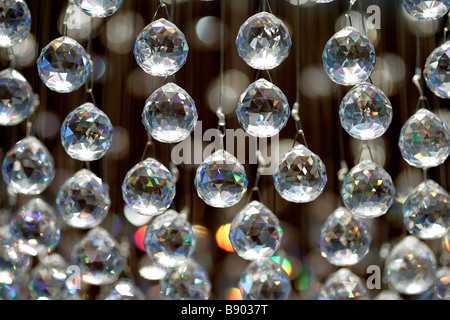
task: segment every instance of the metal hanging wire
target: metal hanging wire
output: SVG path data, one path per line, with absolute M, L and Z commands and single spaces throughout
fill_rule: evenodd
M 152 21 L 152 22 L 155 21 L 156 18 L 160 9 L 163 8 L 164 8 L 166 16 L 168 21 L 172 21 L 172 17 L 169 13 L 167 6 L 163 0 L 160 0 L 159 3 L 159 4 L 153 16 Z M 174 2 L 176 1 L 172 1 L 172 6 L 174 6 Z
M 224 141 L 226 133 L 226 122 L 225 115 L 223 112 L 223 101 L 224 79 L 225 52 L 225 19 L 226 1 L 221 1 L 221 16 L 220 39 L 220 64 L 219 69 L 220 67 L 219 82 L 219 104 L 216 113 L 218 120 L 218 129 L 220 132 L 219 139 L 220 137 L 220 146 L 221 150 L 225 150 Z
M 258 12 L 266 12 L 264 11 L 268 10 L 268 12 L 272 14 L 272 10 L 270 5 L 269 0 L 261 0 L 259 4 Z
M 87 80 L 85 84 L 85 93 L 83 99 L 84 102 L 88 102 L 88 98 L 90 97 L 91 98 L 91 102 L 97 107 L 95 100 L 95 97 L 93 91 L 95 76 L 94 72 L 95 68 L 94 63 L 92 57 L 92 40 L 94 29 L 94 23 L 93 18 L 90 18 L 90 33 L 88 39 L 87 51 L 89 59 L 90 66 L 89 69 L 89 75 Z

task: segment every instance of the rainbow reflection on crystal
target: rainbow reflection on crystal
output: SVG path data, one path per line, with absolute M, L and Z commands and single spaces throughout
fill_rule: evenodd
M 369 295 L 360 278 L 355 274 L 346 268 L 342 268 L 337 271 L 329 275 L 329 276 L 323 286 L 319 295 L 319 300 L 369 300 Z
M 31 27 L 31 13 L 25 1 L 21 0 L 2 0 L 0 4 L 0 47 L 11 47 L 23 41 L 29 34 Z
M 448 41 L 443 44 L 432 51 L 432 53 L 428 56 L 423 72 L 426 83 L 429 89 L 436 95 L 441 98 L 447 99 L 450 98 L 450 73 L 448 69 L 448 66 L 450 62 L 450 41 Z
M 102 300 L 115 300 L 113 301 L 122 300 L 145 300 L 145 295 L 141 291 L 131 280 L 127 279 L 121 279 L 112 285 L 111 289 L 103 296 Z
M 414 17 L 421 20 L 436 20 L 442 17 L 447 13 L 449 5 L 449 0 L 402 0 L 405 10 Z
M 20 276 L 27 272 L 31 264 L 31 256 L 21 251 L 16 243 L 13 239 L 0 237 L 0 286 L 5 285 L 12 285 L 16 280 L 20 279 Z M 1 295 L 0 293 L 0 301 L 1 299 Z
M 124 0 L 74 0 L 75 4 L 86 14 L 92 17 L 105 17 L 110 16 L 118 10 L 122 4 Z

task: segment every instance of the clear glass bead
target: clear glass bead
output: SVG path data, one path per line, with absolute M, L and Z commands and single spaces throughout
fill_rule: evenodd
M 93 17 L 105 17 L 113 15 L 120 7 L 124 0 L 74 0 L 75 4 L 87 15 Z
M 403 299 L 396 291 L 392 290 L 384 290 L 378 294 L 374 299 L 375 300 L 397 300 L 403 300 Z
M 391 124 L 392 118 L 392 106 L 387 96 L 379 89 L 370 83 L 364 82 L 353 87 L 345 96 L 340 106 L 339 113 L 341 124 L 348 134 L 357 139 L 364 140 L 370 140 L 375 139 L 383 135 Z
M 182 141 L 188 137 L 194 129 L 198 118 L 197 110 L 193 100 L 185 90 L 173 83 L 168 83 L 154 92 L 147 100 L 142 116 L 146 130 L 155 139 L 161 142 L 170 143 L 174 143 Z
M 112 300 L 116 301 L 121 300 L 145 300 L 145 295 L 141 291 L 131 280 L 125 279 L 121 279 L 112 285 L 111 289 L 103 296 L 103 300 Z
M 356 216 L 360 218 L 375 218 L 385 214 L 392 205 L 395 195 L 395 188 L 391 177 L 382 167 L 370 160 L 364 160 L 350 170 L 343 182 L 341 190 L 342 199 L 346 207 Z
M 427 109 L 421 108 L 411 117 L 407 121 L 403 126 L 400 133 L 399 146 L 402 156 L 409 165 L 420 168 L 428 168 L 437 166 L 445 162 L 450 153 L 450 132 L 446 124 L 436 115 Z
M 154 21 L 144 28 L 138 36 L 134 48 L 134 53 L 137 63 L 145 72 L 155 76 L 159 76 L 163 77 L 172 75 L 176 72 L 185 64 L 189 49 L 185 36 L 179 28 L 174 24 L 162 18 Z
M 353 85 L 367 80 L 371 74 L 375 66 L 375 50 L 368 37 L 352 27 L 346 27 L 335 34 L 326 44 L 322 57 L 325 70 L 331 80 L 341 85 Z
M 18 280 L 20 276 L 27 272 L 31 264 L 31 259 L 29 255 L 20 251 L 18 246 L 13 239 L 4 238 L 0 237 L 0 287 L 3 285 L 12 285 Z M 1 299 L 1 293 L 0 295 L 0 301 Z
M 80 161 L 93 161 L 102 158 L 107 152 L 111 146 L 113 133 L 113 128 L 110 120 L 106 114 L 91 103 L 86 103 L 73 110 L 66 118 L 61 127 L 61 142 L 64 148 L 70 157 Z
M 342 268 L 337 271 L 331 274 L 326 281 L 322 288 L 319 296 L 319 300 L 369 300 L 369 295 L 360 278 L 355 274 L 346 268 Z
M 445 42 L 445 43 L 433 50 L 431 54 L 427 58 L 423 73 L 427 85 L 430 90 L 436 95 L 441 98 L 447 99 L 450 98 L 450 74 L 448 71 L 448 66 L 450 63 L 450 41 Z
M 39 76 L 44 83 L 50 90 L 61 93 L 66 93 L 75 91 L 85 84 L 88 78 L 91 66 L 89 57 L 85 49 L 75 40 L 67 36 L 63 36 L 52 41 L 45 47 L 42 50 L 37 62 Z
M 153 216 L 161 214 L 169 208 L 176 194 L 175 183 L 171 173 L 163 164 L 152 158 L 148 158 L 134 166 L 127 174 L 122 185 L 122 190 L 123 198 L 127 205 L 134 211 L 142 215 Z
M 257 260 L 266 257 L 272 256 L 280 247 L 283 233 L 278 219 L 272 211 L 264 205 L 258 201 L 252 201 L 241 210 L 236 216 L 231 223 L 230 233 L 229 237 L 235 252 L 244 259 L 249 260 Z
M 327 175 L 325 165 L 319 157 L 304 146 L 300 144 L 295 147 L 281 158 L 278 166 L 275 170 L 273 176 L 275 188 L 283 199 L 288 201 L 298 203 L 302 203 L 314 201 L 323 191 L 327 182 Z
M 102 180 L 89 170 L 82 169 L 69 178 L 64 184 L 60 186 L 56 201 L 57 206 L 65 222 L 71 227 L 84 229 L 96 227 L 104 220 L 108 213 L 111 203 L 107 187 L 103 184 Z
M 11 68 L 8 68 L 0 72 L 0 125 L 5 126 L 12 126 L 20 123 L 29 116 L 33 109 L 35 100 L 35 97 L 31 86 L 21 73 Z
M 247 191 L 248 182 L 245 169 L 241 163 L 231 154 L 224 150 L 218 150 L 210 156 L 206 158 L 203 162 L 197 169 L 195 179 L 195 184 L 198 195 L 205 203 L 213 207 L 221 208 L 230 207 L 238 203 Z
M 250 85 L 240 97 L 236 111 L 237 117 L 240 124 L 250 135 L 258 137 L 271 137 L 278 134 L 286 125 L 290 114 L 289 104 L 287 98 L 281 90 L 275 85 L 264 79 L 260 79 Z
M 144 245 L 147 253 L 152 260 L 165 267 L 173 267 L 185 263 L 186 259 L 189 259 L 195 250 L 196 246 L 196 239 L 191 224 L 174 210 L 167 210 L 165 213 L 155 218 L 147 228 L 144 240 Z
M 281 20 L 270 13 L 266 12 L 259 12 L 249 18 L 240 28 L 236 39 L 236 43 L 239 55 L 249 66 L 255 69 L 265 70 L 272 69 L 278 66 L 288 57 L 292 43 L 288 28 Z
M 436 273 L 434 282 L 432 286 L 422 295 L 421 300 L 450 300 L 450 267 L 441 267 Z
M 438 19 L 442 17 L 447 13 L 449 5 L 449 0 L 402 0 L 404 6 L 408 13 L 414 17 L 421 20 L 434 20 Z
M 53 157 L 45 146 L 39 140 L 31 136 L 23 139 L 16 143 L 6 154 L 2 164 L 2 173 L 4 182 L 10 186 L 16 193 L 32 195 L 40 194 L 49 186 L 53 179 L 55 174 L 55 167 Z
M 435 274 L 437 269 L 436 259 L 431 249 L 424 243 L 412 236 L 408 236 L 393 247 L 386 260 L 385 267 L 387 279 L 390 285 L 399 293 L 412 295 L 422 293 L 428 289 L 433 283 Z
M 371 240 L 369 229 L 365 221 L 353 216 L 347 209 L 340 207 L 330 215 L 322 226 L 320 231 L 319 246 L 321 250 L 322 256 L 326 258 L 330 263 L 339 266 L 348 266 L 356 264 L 364 258 L 369 251 Z
M 29 34 L 31 27 L 31 13 L 25 1 L 21 0 L 2 0 L 0 4 L 0 47 L 10 47 L 23 41 Z

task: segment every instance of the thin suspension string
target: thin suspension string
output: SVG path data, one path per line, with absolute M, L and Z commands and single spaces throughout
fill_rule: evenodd
M 350 16 L 352 9 L 353 5 L 355 4 L 357 0 L 350 0 L 349 3 L 349 8 L 346 14 L 345 15 L 345 27 L 352 26 L 353 24 L 352 25 L 351 14 Z
M 450 27 L 450 11 L 447 16 L 447 20 L 446 25 L 444 29 L 444 43 L 447 42 L 447 32 L 449 31 Z
M 360 17 L 361 17 L 362 31 L 363 29 L 364 34 L 367 34 L 366 26 L 365 23 L 364 16 L 362 8 L 362 2 L 360 1 L 358 1 Z
M 175 12 L 176 0 L 172 0 L 171 4 L 170 15 L 169 17 L 168 15 L 168 20 L 172 22 L 175 18 Z M 165 77 L 163 83 L 164 85 L 168 83 L 168 81 L 170 81 L 175 84 L 177 84 L 176 77 L 175 73 L 171 75 Z M 161 1 L 166 7 L 166 14 L 168 14 L 167 7 L 167 5 L 162 1 L 161 0 L 160 5 L 161 7 Z M 155 15 L 157 13 L 156 11 Z
M 418 24 L 416 24 L 417 31 L 416 40 L 416 62 L 415 73 L 412 79 L 412 81 L 419 93 L 419 97 L 416 108 L 416 112 L 420 107 L 424 106 L 428 109 L 430 109 L 430 106 L 427 98 L 424 93 L 424 91 L 421 85 L 422 74 L 421 57 L 421 44 L 420 29 Z
M 372 162 L 374 162 L 374 158 L 371 149 L 367 140 L 365 140 L 361 146 L 360 152 L 358 158 L 357 157 L 357 162 L 358 164 L 361 160 L 362 154 L 365 148 L 366 149 L 369 151 L 370 158 Z
M 166 17 L 167 15 L 167 20 L 171 22 L 173 17 L 170 15 L 166 5 L 163 0 L 160 0 L 159 4 L 156 10 L 152 19 L 152 23 L 155 20 L 160 9 L 163 8 L 165 9 Z M 173 6 L 175 1 L 172 1 L 172 6 Z
M 261 0 L 259 5 L 258 12 L 262 12 L 268 10 L 268 12 L 272 14 L 271 6 L 270 5 L 269 0 Z
M 219 87 L 219 105 L 216 114 L 218 118 L 218 129 L 220 132 L 220 146 L 221 150 L 224 150 L 224 140 L 226 132 L 226 123 L 225 116 L 223 112 L 223 100 L 224 78 L 225 51 L 225 20 L 226 16 L 225 12 L 226 8 L 226 1 L 221 1 L 221 17 L 220 40 L 220 64 Z
M 93 92 L 94 82 L 95 81 L 94 72 L 95 68 L 94 63 L 92 57 L 92 40 L 94 29 L 94 22 L 93 18 L 91 18 L 90 23 L 90 33 L 88 39 L 87 51 L 90 62 L 89 75 L 85 85 L 85 94 L 83 99 L 86 103 L 89 96 L 90 96 L 92 103 L 97 106 L 95 101 L 95 97 Z
M 156 158 L 156 148 L 151 135 L 150 133 L 147 133 L 148 137 L 148 140 L 144 148 L 141 158 L 141 162 L 145 160 L 146 158 L 147 152 L 150 147 L 151 147 L 152 154 L 150 155 L 154 158 Z
M 255 181 L 253 186 L 249 193 L 249 194 L 247 198 L 247 205 L 252 199 L 254 194 L 256 194 L 258 202 L 263 202 L 263 198 L 259 186 L 261 178 L 262 172 L 265 166 L 267 166 L 267 161 L 264 159 L 260 150 L 256 150 L 257 165 L 257 169 Z

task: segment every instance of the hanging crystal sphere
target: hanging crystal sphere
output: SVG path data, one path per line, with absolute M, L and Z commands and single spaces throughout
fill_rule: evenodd
M 56 39 L 52 41 L 42 50 L 37 62 L 38 70 L 40 78 L 49 89 L 61 93 L 65 93 L 72 92 L 80 88 L 87 81 L 91 66 L 89 56 L 83 47 L 76 41 L 69 37 L 65 36 Z
M 387 96 L 379 89 L 370 83 L 364 82 L 353 87 L 344 98 L 340 106 L 339 113 L 341 124 L 348 134 L 357 139 L 364 140 L 370 140 L 375 139 L 383 135 L 391 124 L 392 118 L 392 106 Z
M 281 64 L 288 56 L 292 43 L 288 28 L 282 21 L 271 13 L 263 12 L 259 12 L 248 19 L 240 28 L 236 39 L 236 43 L 239 55 L 248 65 L 254 69 L 266 70 L 275 68 Z
M 116 240 L 104 229 L 100 227 L 98 227 L 89 231 L 85 238 L 75 245 L 72 257 L 72 264 L 80 267 L 83 281 L 90 284 L 99 285 L 110 284 L 118 280 L 123 269 L 125 262 L 120 250 L 120 247 Z
M 174 143 L 182 141 L 188 137 L 194 129 L 196 125 L 198 117 L 197 110 L 194 101 L 184 89 L 173 83 L 168 83 L 154 92 L 147 100 L 142 116 L 146 130 L 155 139 L 161 142 L 170 143 Z
M 420 241 L 414 236 L 408 236 L 393 247 L 386 260 L 385 264 L 385 268 L 388 282 L 394 289 L 400 293 L 407 294 L 419 294 L 424 292 L 433 284 L 434 278 L 437 268 L 435 256 L 431 249 L 424 243 Z
M 427 58 L 423 73 L 427 85 L 430 90 L 436 95 L 441 98 L 447 99 L 450 98 L 450 73 L 448 67 L 450 63 L 450 41 L 447 41 L 442 45 L 433 50 L 431 54 Z
M 403 299 L 396 291 L 390 290 L 384 290 L 378 294 L 374 299 L 375 300 L 403 300 Z
M 326 281 L 322 288 L 319 296 L 319 300 L 369 300 L 369 295 L 360 278 L 355 274 L 346 268 L 342 268 L 337 271 L 331 274 Z
M 245 169 L 241 163 L 231 154 L 224 150 L 218 150 L 210 156 L 206 158 L 203 162 L 197 169 L 194 183 L 199 197 L 207 204 L 213 207 L 220 208 L 230 207 L 238 203 L 247 191 L 248 182 Z
M 264 257 L 270 257 L 277 251 L 281 244 L 283 232 L 278 219 L 272 211 L 264 205 L 258 201 L 252 201 L 241 210 L 232 221 L 229 236 L 230 240 L 235 252 L 244 259 L 249 260 L 257 260 Z
M 0 237 L 0 287 L 3 285 L 11 285 L 23 274 L 28 271 L 31 264 L 31 259 L 29 255 L 20 251 L 18 246 L 13 239 L 4 238 Z M 1 299 L 1 295 L 0 293 L 0 301 Z
M 29 34 L 31 27 L 31 14 L 25 1 L 21 0 L 2 0 L 0 4 L 0 47 L 10 47 L 23 41 Z
M 280 265 L 269 258 L 264 258 L 253 262 L 247 267 L 242 275 L 238 286 L 242 296 L 243 300 L 288 300 L 291 292 L 291 286 L 289 278 L 285 271 Z
M 168 269 L 168 270 L 165 276 L 160 282 L 160 289 L 161 299 L 166 300 L 207 300 L 211 293 L 211 284 L 207 272 L 198 263 L 190 259 L 183 264 L 174 268 Z
M 66 118 L 61 127 L 61 142 L 68 155 L 77 160 L 82 161 L 92 161 L 100 159 L 106 154 L 112 143 L 113 128 L 109 118 L 106 114 L 91 103 L 86 103 L 73 110 Z
M 123 198 L 127 205 L 134 211 L 142 215 L 153 216 L 161 214 L 170 206 L 176 194 L 175 183 L 171 173 L 163 164 L 152 158 L 148 158 L 134 166 L 127 174 L 122 185 L 122 190 Z
M 8 68 L 0 72 L 0 125 L 5 126 L 12 126 L 21 123 L 25 118 L 29 116 L 34 106 L 35 100 L 33 90 L 31 86 L 21 73 L 11 68 Z
M 434 20 L 438 19 L 442 17 L 447 13 L 449 5 L 449 0 L 402 0 L 405 10 L 414 17 L 421 20 Z
M 328 180 L 325 166 L 321 159 L 304 146 L 300 144 L 295 147 L 281 158 L 278 166 L 275 170 L 273 176 L 275 188 L 283 199 L 291 202 L 300 203 L 310 202 L 316 199 L 323 191 Z
M 34 300 L 66 300 L 71 298 L 76 292 L 78 288 L 67 285 L 67 272 L 68 264 L 59 254 L 52 254 L 45 257 L 41 263 L 40 263 L 32 270 L 28 286 L 31 298 Z
M 370 160 L 364 160 L 350 170 L 343 182 L 341 190 L 342 199 L 346 207 L 350 210 L 352 214 L 360 218 L 375 218 L 385 214 L 391 206 L 393 202 L 395 194 L 395 188 L 391 177 L 382 167 Z
M 16 143 L 6 154 L 2 164 L 2 173 L 4 182 L 10 186 L 16 193 L 34 195 L 42 193 L 51 183 L 55 174 L 55 167 L 53 158 L 49 151 L 39 140 L 31 136 L 23 139 Z
M 367 80 L 371 74 L 375 66 L 375 51 L 373 46 L 368 37 L 352 27 L 346 27 L 335 34 L 326 44 L 322 57 L 325 70 L 331 80 L 341 85 L 354 85 L 360 82 Z
M 185 36 L 181 30 L 174 24 L 162 18 L 154 21 L 144 28 L 138 36 L 134 48 L 134 53 L 137 63 L 145 72 L 155 76 L 169 76 L 175 73 L 185 64 L 189 49 Z
M 152 260 L 165 267 L 173 267 L 183 263 L 192 255 L 195 250 L 196 244 L 196 240 L 194 232 L 190 223 L 174 210 L 167 210 L 165 213 L 155 218 L 147 228 L 144 240 L 144 245 L 147 253 Z
M 330 215 L 322 226 L 320 232 L 319 245 L 321 250 L 322 256 L 326 258 L 330 263 L 339 266 L 348 266 L 356 264 L 364 258 L 369 251 L 371 240 L 369 229 L 365 221 L 353 216 L 347 209 L 340 207 Z
M 103 184 L 102 180 L 89 170 L 84 169 L 77 172 L 62 185 L 60 186 L 56 201 L 57 206 L 65 222 L 71 227 L 84 229 L 96 227 L 103 221 L 108 213 L 111 203 L 107 187 Z
M 48 204 L 39 198 L 35 198 L 26 203 L 13 215 L 10 226 L 11 237 L 18 245 L 20 250 L 25 253 L 35 256 L 39 254 L 51 253 L 56 247 L 59 241 L 61 232 L 60 223 L 53 208 Z
M 131 281 L 127 279 L 122 279 L 113 284 L 112 288 L 103 296 L 103 300 L 115 300 L 113 301 L 122 300 L 145 300 L 145 296 L 137 286 Z
M 409 165 L 420 168 L 428 168 L 437 166 L 445 162 L 450 153 L 450 132 L 446 124 L 436 115 L 427 109 L 421 108 L 404 124 L 401 130 L 399 141 L 399 147 L 403 158 Z
M 74 0 L 75 4 L 87 15 L 93 17 L 105 17 L 113 15 L 120 7 L 124 0 Z
M 432 286 L 422 295 L 421 300 L 450 300 L 450 267 L 441 267 L 436 273 L 434 282 Z
M 279 88 L 270 82 L 264 79 L 259 79 L 248 87 L 244 93 L 240 97 L 236 111 L 237 117 L 240 124 L 250 135 L 258 137 L 271 137 L 278 134 L 286 125 L 290 114 L 289 104 L 287 98 Z

